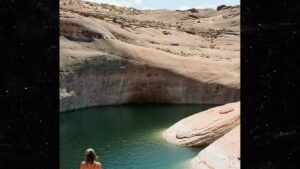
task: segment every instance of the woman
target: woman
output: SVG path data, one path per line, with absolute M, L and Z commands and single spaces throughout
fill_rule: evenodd
M 97 157 L 95 151 L 92 149 L 90 148 L 86 150 L 85 157 L 85 161 L 82 161 L 80 168 L 81 169 L 102 169 L 101 164 L 102 163 L 98 162 L 95 161 Z

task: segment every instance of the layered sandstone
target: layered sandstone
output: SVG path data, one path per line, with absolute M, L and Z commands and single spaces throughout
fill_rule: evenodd
M 200 112 L 185 118 L 176 123 L 165 131 L 163 132 L 163 136 L 168 142 L 179 145 L 186 146 L 204 146 L 209 144 L 224 135 L 240 123 L 240 102 L 235 102 L 212 108 L 202 112 Z
M 211 144 L 200 152 L 196 157 L 191 160 L 191 168 L 189 169 L 240 169 L 240 125 L 239 125 L 233 129 L 228 133 L 222 137 Z
M 193 169 L 212 168 L 239 168 L 239 142 L 238 138 L 240 115 L 239 99 L 240 95 L 240 11 L 239 7 L 223 7 L 218 10 L 210 9 L 168 10 L 139 10 L 132 8 L 119 7 L 111 5 L 94 3 L 78 0 L 60 0 L 60 112 L 83 108 L 104 105 L 124 104 L 134 102 L 148 102 L 186 104 L 223 104 L 231 102 L 236 102 L 210 109 L 186 118 L 173 125 L 163 133 L 164 138 L 171 143 L 186 146 L 203 146 L 212 143 L 202 151 L 191 162 Z
M 219 12 L 215 10 L 180 11 L 162 10 L 147 11 L 100 5 L 74 0 L 67 3 L 61 3 L 60 18 L 60 111 L 64 111 L 102 105 L 123 104 L 133 102 L 150 102 L 184 104 L 222 104 L 239 100 L 240 93 L 239 54 L 239 25 L 232 26 L 233 22 L 237 23 L 239 9 L 223 10 Z M 198 26 L 200 29 L 191 29 Z

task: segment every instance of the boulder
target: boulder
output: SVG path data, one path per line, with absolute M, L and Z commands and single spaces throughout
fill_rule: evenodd
M 232 103 L 226 104 L 225 105 L 212 108 L 202 112 L 197 113 L 182 120 L 176 123 L 165 131 L 163 132 L 163 136 L 168 142 L 179 145 L 186 146 L 204 146 L 209 144 L 221 137 L 235 127 L 240 124 L 240 102 L 236 102 Z
M 217 7 L 217 11 L 224 10 L 222 9 L 227 9 L 231 8 L 231 6 L 221 5 Z
M 187 10 L 193 13 L 198 13 L 198 10 L 194 8 L 192 8 L 190 9 Z
M 233 129 L 228 133 L 211 144 L 200 152 L 196 157 L 191 160 L 191 169 L 240 169 L 240 125 L 239 125 Z

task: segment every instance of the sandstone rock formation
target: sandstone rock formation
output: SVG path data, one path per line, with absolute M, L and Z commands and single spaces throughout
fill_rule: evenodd
M 229 7 L 225 5 L 221 5 L 217 7 L 218 12 L 219 11 L 227 8 Z
M 202 146 L 213 143 L 202 151 L 192 161 L 192 169 L 213 168 L 239 168 L 239 164 L 236 158 L 239 153 L 238 127 L 240 118 L 240 109 L 239 105 L 240 87 L 240 10 L 238 6 L 233 7 L 221 6 L 218 10 L 210 9 L 168 10 L 141 10 L 105 4 L 100 4 L 78 0 L 60 0 L 60 112 L 95 106 L 121 104 L 136 102 L 148 102 L 186 104 L 223 104 L 231 102 L 236 102 L 210 109 L 186 118 L 173 125 L 163 133 L 164 138 L 171 143 L 187 146 Z
M 222 137 L 211 144 L 200 152 L 196 157 L 191 160 L 191 168 L 189 169 L 240 169 L 240 125 L 239 125 L 233 129 L 228 133 Z
M 224 135 L 240 123 L 240 102 L 234 102 L 236 103 L 231 103 L 209 109 L 205 111 L 192 115 L 176 123 L 165 131 L 163 133 L 163 137 L 169 142 L 175 144 L 186 146 L 204 146 L 209 144 Z
M 187 10 L 193 13 L 198 13 L 198 10 L 194 8 L 192 8 L 190 9 Z
M 222 104 L 239 100 L 240 89 L 239 26 L 239 8 L 219 11 L 211 9 L 198 9 L 192 18 L 190 11 L 155 10 L 139 10 L 131 8 L 118 7 L 111 5 L 93 3 L 77 0 L 68 1 L 63 0 L 61 4 L 60 13 L 60 111 L 64 111 L 102 105 L 123 104 L 133 102 L 151 102 L 185 104 Z

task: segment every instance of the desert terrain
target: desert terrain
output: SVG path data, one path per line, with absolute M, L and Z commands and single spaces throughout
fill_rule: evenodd
M 240 111 L 239 107 L 240 93 L 240 10 L 239 6 L 220 6 L 216 9 L 206 9 L 170 10 L 165 9 L 155 10 L 141 10 L 105 4 L 99 4 L 86 1 L 74 0 L 60 0 L 60 112 L 98 106 L 113 105 L 141 102 L 182 104 L 217 104 L 222 106 L 193 115 L 173 125 L 162 134 L 166 141 L 183 146 L 208 146 L 191 161 L 192 168 L 220 168 L 239 168 L 239 125 Z M 221 159 L 232 159 L 225 162 L 217 162 Z M 230 143 L 232 149 L 223 148 Z

